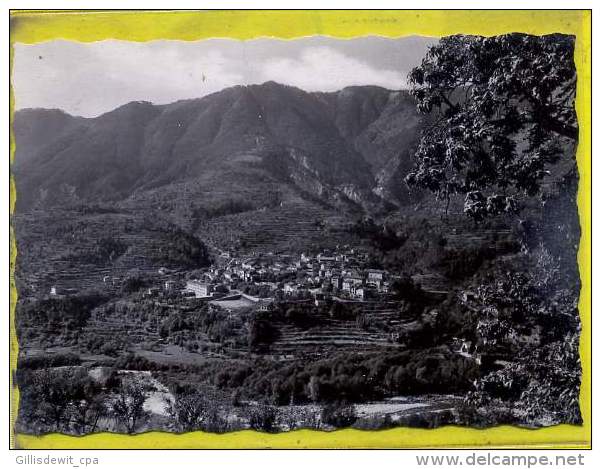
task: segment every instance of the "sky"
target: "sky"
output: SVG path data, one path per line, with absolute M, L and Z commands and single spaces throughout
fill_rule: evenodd
M 420 63 L 428 47 L 437 40 L 431 38 L 413 37 L 394 39 L 371 37 L 343 40 L 315 36 L 293 40 L 261 39 L 246 41 L 223 39 L 212 39 L 195 42 L 169 41 L 134 42 L 111 40 L 89 43 L 82 43 L 60 40 L 30 45 L 16 44 L 12 82 L 15 94 L 16 109 L 31 108 L 58 108 L 74 115 L 93 117 L 109 111 L 128 102 L 141 100 L 164 104 L 183 99 L 197 98 L 236 85 L 258 84 L 269 81 L 295 86 L 308 91 L 335 91 L 351 85 L 376 85 L 392 89 L 407 88 L 406 78 L 409 71 Z

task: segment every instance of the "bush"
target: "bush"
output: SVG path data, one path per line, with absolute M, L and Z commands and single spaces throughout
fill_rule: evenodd
M 441 270 L 442 274 L 451 280 L 461 280 L 473 276 L 481 267 L 485 261 L 494 258 L 495 254 L 494 249 L 487 246 L 468 249 L 454 249 L 446 251 L 440 260 L 435 265 Z
M 285 315 L 285 319 L 296 326 L 302 329 L 307 329 L 316 326 L 320 322 L 305 309 L 301 307 L 297 306 L 292 306 L 286 311 Z
M 258 431 L 272 432 L 276 431 L 276 424 L 278 413 L 277 409 L 274 406 L 264 405 L 253 406 L 250 410 L 249 423 L 251 428 Z
M 149 285 L 148 280 L 143 278 L 139 276 L 129 276 L 125 278 L 121 286 L 121 292 L 127 294 L 133 293 L 138 291 L 143 288 Z
M 75 366 L 81 363 L 80 357 L 73 353 L 60 353 L 53 355 L 43 355 L 28 357 L 23 357 L 18 360 L 18 369 L 40 369 L 67 366 Z
M 322 410 L 321 417 L 322 423 L 338 428 L 344 428 L 352 426 L 357 419 L 354 406 L 341 402 L 337 402 L 326 405 Z
M 20 303 L 16 317 L 18 334 L 33 324 L 38 328 L 45 331 L 55 331 L 58 329 L 62 329 L 75 331 L 86 325 L 93 309 L 108 299 L 100 294 L 92 293 L 94 294 L 84 294 L 76 296 L 52 298 L 27 302 L 28 303 Z
M 274 342 L 277 338 L 279 334 L 278 329 L 274 326 L 269 318 L 263 315 L 257 314 L 252 318 L 249 326 L 248 343 L 251 348 L 256 348 L 262 345 L 268 345 Z
M 179 230 L 163 232 L 162 240 L 155 245 L 153 250 L 154 260 L 163 263 L 174 266 L 192 268 L 197 268 L 204 267 L 210 264 L 210 258 L 208 250 L 205 244 L 193 235 Z

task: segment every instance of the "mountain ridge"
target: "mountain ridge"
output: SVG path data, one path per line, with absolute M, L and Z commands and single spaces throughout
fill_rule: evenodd
M 27 210 L 40 205 L 64 204 L 66 200 L 129 202 L 133 196 L 145 198 L 143 193 L 186 182 L 194 199 L 211 198 L 208 192 L 217 180 L 223 188 L 230 188 L 232 196 L 253 194 L 253 177 L 257 185 L 256 193 L 264 191 L 263 184 L 280 186 L 281 192 L 298 191 L 313 194 L 325 202 L 342 207 L 359 205 L 365 209 L 384 203 L 407 204 L 409 197 L 401 183 L 422 122 L 407 91 L 394 91 L 374 86 L 353 86 L 334 92 L 307 92 L 295 87 L 267 82 L 260 85 L 235 86 L 203 97 L 159 105 L 144 101 L 133 101 L 94 118 L 72 116 L 60 110 L 24 109 L 16 112 L 14 122 L 16 149 L 14 169 L 17 184 L 18 210 Z

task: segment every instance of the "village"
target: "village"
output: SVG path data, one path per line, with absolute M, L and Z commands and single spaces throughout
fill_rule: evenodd
M 229 252 L 220 251 L 211 267 L 194 272 L 172 271 L 163 267 L 158 269 L 160 284 L 148 288 L 145 293 L 148 297 L 178 295 L 212 302 L 229 309 L 238 305 L 256 306 L 260 310 L 268 310 L 270 304 L 277 300 L 312 300 L 317 303 L 331 300 L 361 302 L 386 301 L 390 296 L 390 286 L 395 277 L 385 270 L 369 268 L 369 255 L 347 245 L 331 251 L 323 251 L 314 255 L 302 253 L 298 256 L 268 253 L 239 257 L 232 256 Z

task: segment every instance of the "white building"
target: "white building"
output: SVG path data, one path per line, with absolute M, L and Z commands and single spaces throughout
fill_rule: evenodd
M 58 286 L 52 286 L 50 289 L 50 295 L 53 296 L 63 296 L 72 295 L 77 293 L 77 290 L 72 288 L 66 288 Z
M 186 291 L 194 293 L 196 298 L 202 298 L 211 296 L 214 287 L 210 284 L 196 280 L 188 280 L 186 284 Z
M 372 269 L 368 269 L 370 270 L 367 270 L 368 277 L 368 281 L 371 282 L 378 284 L 377 283 L 382 281 L 385 279 L 387 272 L 383 270 Z
M 292 295 L 297 293 L 299 289 L 298 285 L 297 285 L 286 283 L 284 286 L 284 293 L 287 295 Z

